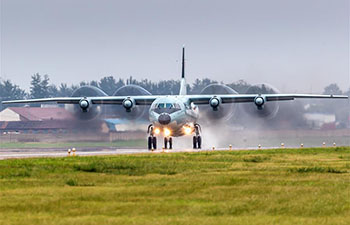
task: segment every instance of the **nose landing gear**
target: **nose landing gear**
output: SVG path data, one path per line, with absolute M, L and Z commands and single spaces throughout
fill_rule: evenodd
M 193 149 L 201 149 L 202 143 L 202 138 L 200 134 L 201 132 L 201 128 L 199 124 L 196 124 L 194 125 L 195 129 L 195 136 L 193 136 Z
M 169 145 L 169 149 L 172 149 L 172 137 L 164 137 L 164 148 L 167 149 L 168 147 L 168 143 Z

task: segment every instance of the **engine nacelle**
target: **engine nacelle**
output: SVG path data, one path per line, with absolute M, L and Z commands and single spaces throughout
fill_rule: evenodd
M 111 106 L 111 109 L 116 116 L 129 119 L 146 119 L 148 118 L 148 114 L 149 106 L 145 105 L 144 105 L 140 101 L 141 105 L 136 105 L 135 100 L 129 97 L 125 98 L 122 104 L 122 107 L 118 106 Z M 146 95 L 150 95 L 152 94 L 145 89 L 137 85 L 127 85 L 122 87 L 115 91 L 113 95 L 116 96 L 135 96 L 133 95 L 141 96 Z
M 219 105 L 220 105 L 222 101 L 220 100 L 222 99 L 216 96 L 212 97 L 209 101 L 209 104 L 215 112 L 216 110 L 217 112 Z
M 237 108 L 237 104 L 222 104 L 222 100 L 214 94 L 238 94 L 236 91 L 229 87 L 225 85 L 219 84 L 211 84 L 206 87 L 202 90 L 200 94 L 214 95 L 210 100 L 209 99 L 209 104 L 206 106 L 201 106 L 201 111 L 200 109 L 201 117 L 211 120 L 222 121 L 226 121 L 230 119 L 235 113 Z
M 126 112 L 131 112 L 132 108 L 134 108 L 136 105 L 135 100 L 129 97 L 125 99 L 124 99 L 122 103 L 123 106 L 126 110 Z
M 277 102 L 273 101 L 267 102 L 265 96 L 264 98 L 263 94 L 276 94 L 280 92 L 275 88 L 270 85 L 266 84 L 257 84 L 252 86 L 247 89 L 246 94 L 258 94 L 258 95 L 254 100 L 254 104 L 250 103 L 246 103 L 242 104 L 242 106 L 244 110 L 249 116 L 254 117 L 262 117 L 268 119 L 274 118 L 276 115 L 279 109 L 279 105 Z
M 257 106 L 258 110 L 262 110 L 264 105 L 266 101 L 266 100 L 265 98 L 261 96 L 257 96 L 254 100 L 255 105 Z
M 79 101 L 79 105 L 83 112 L 87 112 L 88 110 L 91 105 L 91 101 L 88 99 L 84 97 L 85 98 L 83 98 Z
M 71 105 L 67 104 L 66 107 L 68 111 L 72 112 L 75 117 L 81 120 L 90 120 L 95 118 L 99 116 L 100 115 L 102 110 L 100 106 L 91 104 L 91 102 L 88 97 L 99 96 L 107 96 L 107 94 L 100 89 L 96 87 L 92 86 L 82 86 L 74 91 L 72 95 L 72 97 L 82 97 L 78 105 Z

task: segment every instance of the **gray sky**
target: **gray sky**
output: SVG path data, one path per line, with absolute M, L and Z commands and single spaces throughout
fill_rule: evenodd
M 37 72 L 49 75 L 53 83 L 77 83 L 82 80 L 99 80 L 102 76 L 112 75 L 116 77 L 126 78 L 131 75 L 136 79 L 146 78 L 154 80 L 165 79 L 178 79 L 181 73 L 180 62 L 182 44 L 186 45 L 187 78 L 190 83 L 196 78 L 206 77 L 227 82 L 232 82 L 242 78 L 250 83 L 269 83 L 284 92 L 320 92 L 328 83 L 337 82 L 343 90 L 349 89 L 349 0 L 232 0 L 228 1 L 184 0 L 169 1 L 165 0 L 140 1 L 76 0 L 1 0 L 1 79 L 10 79 L 24 88 L 28 89 L 31 75 Z

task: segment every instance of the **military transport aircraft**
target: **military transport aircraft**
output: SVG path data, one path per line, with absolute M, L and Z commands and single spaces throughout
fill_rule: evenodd
M 88 115 L 94 115 L 96 111 L 96 107 L 100 105 L 121 105 L 125 110 L 125 115 L 136 113 L 139 107 L 149 106 L 149 118 L 150 124 L 148 127 L 148 149 L 157 149 L 157 136 L 164 137 L 164 147 L 171 149 L 173 146 L 173 137 L 188 135 L 193 135 L 193 148 L 201 148 L 202 144 L 201 128 L 198 123 L 199 113 L 198 105 L 208 105 L 213 116 L 220 117 L 226 116 L 219 112 L 225 109 L 225 105 L 240 103 L 250 104 L 256 107 L 254 110 L 264 112 L 270 102 L 292 100 L 299 98 L 316 98 L 347 99 L 349 96 L 337 95 L 290 94 L 269 93 L 239 94 L 232 89 L 226 86 L 218 93 L 213 93 L 203 92 L 199 95 L 187 95 L 185 75 L 185 50 L 183 47 L 182 52 L 182 76 L 180 90 L 178 95 L 152 95 L 144 89 L 135 85 L 127 85 L 131 92 L 136 93 L 131 95 L 122 88 L 115 93 L 114 96 L 109 96 L 99 89 L 93 87 L 84 87 L 71 97 L 62 97 L 35 99 L 6 101 L 2 102 L 3 104 L 26 103 L 41 103 L 54 102 L 58 104 L 73 104 L 80 113 Z M 89 94 L 85 95 L 79 94 L 84 88 L 88 90 Z M 266 114 L 275 114 L 279 108 L 274 107 L 274 109 Z M 90 116 L 85 117 L 90 119 Z

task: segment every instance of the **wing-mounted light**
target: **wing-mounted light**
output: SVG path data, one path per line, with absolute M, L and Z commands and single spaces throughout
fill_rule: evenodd
M 83 98 L 79 101 L 79 105 L 83 112 L 88 112 L 88 110 L 91 105 L 91 100 L 85 97 Z
M 127 112 L 131 112 L 132 108 L 135 107 L 136 103 L 135 105 L 135 100 L 129 97 L 125 99 L 124 99 L 122 103 L 123 107 L 125 108 Z
M 264 105 L 266 101 L 266 98 L 260 95 L 256 97 L 255 96 L 254 102 L 258 109 L 258 110 L 262 110 Z
M 215 112 L 216 111 L 217 111 L 219 106 L 221 103 L 222 102 L 220 97 L 215 96 L 213 97 L 209 100 L 209 104 Z

